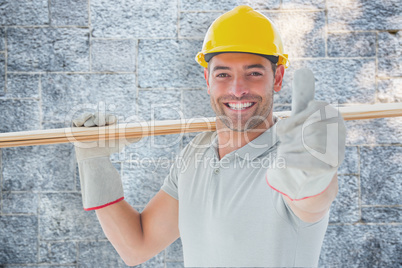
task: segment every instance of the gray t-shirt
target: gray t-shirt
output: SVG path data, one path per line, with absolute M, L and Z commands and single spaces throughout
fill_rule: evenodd
M 179 201 L 179 229 L 183 246 L 184 262 L 186 267 L 317 267 L 322 244 L 328 223 L 328 213 L 323 219 L 316 223 L 306 223 L 300 220 L 290 209 L 280 193 L 276 192 L 267 185 L 265 178 L 266 170 L 273 164 L 278 144 L 275 125 L 243 147 L 226 155 L 219 160 L 217 149 L 217 137 L 216 132 L 205 132 L 198 135 L 184 148 L 177 158 L 164 182 L 161 189 Z

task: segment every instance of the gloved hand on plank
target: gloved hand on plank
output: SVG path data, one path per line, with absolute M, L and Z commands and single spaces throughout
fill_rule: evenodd
M 123 139 L 109 140 L 90 142 L 76 142 L 75 145 L 76 158 L 78 163 L 82 196 L 83 205 L 85 210 L 96 210 L 118 202 L 124 199 L 124 192 L 120 175 L 110 160 L 110 155 L 114 153 L 119 153 L 128 144 L 139 141 L 141 138 Z M 115 116 L 107 114 L 97 113 L 96 114 L 86 113 L 73 120 L 74 127 L 90 127 L 95 126 L 100 127 L 114 124 L 117 120 Z

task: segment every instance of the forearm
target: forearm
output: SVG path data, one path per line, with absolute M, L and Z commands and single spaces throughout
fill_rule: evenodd
M 143 234 L 141 222 L 141 214 L 127 203 L 127 202 L 123 200 L 115 204 L 96 210 L 96 213 L 103 230 L 106 236 L 124 261 L 129 265 L 138 264 L 143 262 L 143 255 L 140 250 L 143 243 Z
M 316 196 L 300 200 L 293 200 L 293 201 L 289 198 L 285 196 L 284 197 L 287 202 L 292 209 L 299 218 L 303 219 L 307 219 L 306 221 L 314 222 L 322 218 L 326 213 L 330 207 L 336 196 L 338 192 L 338 181 L 337 174 L 336 172 L 329 185 L 325 190 L 325 191 L 320 194 Z

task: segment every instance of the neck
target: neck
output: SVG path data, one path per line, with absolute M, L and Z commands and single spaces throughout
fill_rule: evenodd
M 222 159 L 225 155 L 242 147 L 256 138 L 266 131 L 268 129 L 272 127 L 274 123 L 272 116 L 272 110 L 266 120 L 259 125 L 254 128 L 247 131 L 242 132 L 234 131 L 228 128 L 219 120 L 216 121 L 216 127 L 217 131 L 219 148 L 218 150 L 219 154 L 219 158 Z

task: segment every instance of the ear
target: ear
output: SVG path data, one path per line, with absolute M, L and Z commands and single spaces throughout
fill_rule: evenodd
M 207 89 L 208 89 L 207 93 L 210 94 L 209 84 L 209 80 L 208 69 L 206 68 L 204 68 L 204 77 L 207 85 Z
M 284 74 L 285 70 L 284 65 L 278 65 L 276 69 L 274 85 L 274 90 L 275 92 L 279 92 L 281 90 Z

